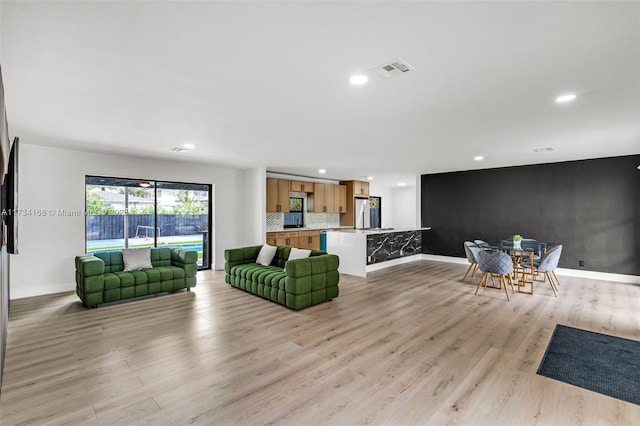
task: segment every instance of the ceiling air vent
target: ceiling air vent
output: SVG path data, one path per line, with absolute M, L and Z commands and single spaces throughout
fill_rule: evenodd
M 173 147 L 169 149 L 171 150 L 169 151 L 176 152 L 180 152 L 187 151 L 189 150 L 184 148 L 178 147 Z
M 415 70 L 415 68 L 400 58 L 396 58 L 375 68 L 376 72 L 383 77 L 389 79 L 403 74 Z

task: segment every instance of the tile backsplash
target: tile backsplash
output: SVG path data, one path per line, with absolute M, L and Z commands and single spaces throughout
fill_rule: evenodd
M 278 213 L 266 212 L 266 227 L 267 231 L 281 230 L 284 226 L 284 213 Z
M 291 192 L 290 197 L 300 197 L 304 199 L 303 203 L 304 207 L 304 228 L 319 229 L 331 228 L 340 226 L 340 213 L 310 213 L 306 211 L 307 205 L 306 193 Z M 279 231 L 284 229 L 284 213 L 268 213 L 266 215 L 266 231 Z
M 304 228 L 315 229 L 336 228 L 340 226 L 340 220 L 339 213 L 312 213 L 304 212 Z M 266 213 L 266 229 L 268 232 L 275 231 L 279 231 L 284 229 L 284 213 Z

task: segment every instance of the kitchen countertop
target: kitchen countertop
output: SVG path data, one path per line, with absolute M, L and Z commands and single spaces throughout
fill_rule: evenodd
M 333 231 L 330 232 L 337 232 L 359 234 L 363 234 L 367 235 L 374 234 L 393 233 L 398 232 L 406 232 L 426 230 L 430 230 L 432 227 L 424 227 L 420 228 L 391 228 L 369 229 L 345 229 Z
M 307 231 L 319 231 L 326 230 L 324 231 L 333 230 L 344 230 L 349 229 L 353 230 L 353 226 L 334 226 L 336 227 L 332 227 L 310 228 L 290 228 L 275 230 L 268 230 L 265 232 L 286 232 Z

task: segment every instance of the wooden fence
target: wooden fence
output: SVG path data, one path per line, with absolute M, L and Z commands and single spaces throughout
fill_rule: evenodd
M 137 235 L 153 237 L 156 230 L 159 232 L 158 236 L 168 236 L 191 235 L 207 230 L 208 218 L 207 214 L 185 215 L 157 214 L 158 222 L 154 227 L 154 214 L 144 214 L 142 215 L 128 215 L 128 236 L 132 238 Z M 93 240 L 116 239 L 124 238 L 124 233 L 125 215 L 88 215 L 86 218 L 86 230 L 87 240 Z

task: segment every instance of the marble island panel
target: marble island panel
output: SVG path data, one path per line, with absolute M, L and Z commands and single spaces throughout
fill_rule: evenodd
M 422 253 L 422 230 L 413 230 L 411 231 L 403 231 L 384 233 L 371 234 L 367 235 L 367 265 L 418 254 Z
M 365 277 L 367 272 L 406 262 L 420 259 L 422 248 L 422 233 L 432 228 L 428 227 L 408 229 L 358 229 L 331 231 L 326 231 L 326 242 L 327 252 L 338 255 L 340 259 L 339 273 Z

